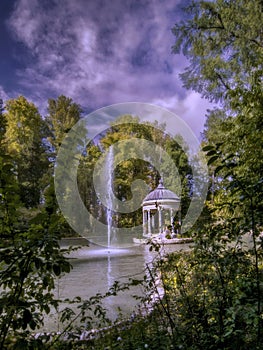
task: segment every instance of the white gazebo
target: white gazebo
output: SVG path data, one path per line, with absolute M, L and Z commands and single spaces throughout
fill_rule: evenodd
M 152 236 L 154 234 L 159 234 L 164 231 L 165 226 L 171 225 L 173 229 L 173 220 L 176 212 L 179 211 L 180 204 L 180 200 L 178 196 L 173 192 L 164 187 L 163 180 L 161 179 L 157 188 L 151 191 L 144 199 L 142 204 L 143 218 L 143 236 L 148 237 Z

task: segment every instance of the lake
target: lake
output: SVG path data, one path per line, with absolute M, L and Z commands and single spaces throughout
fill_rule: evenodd
M 57 280 L 56 295 L 60 299 L 68 298 L 72 299 L 76 296 L 86 299 L 99 293 L 104 294 L 115 281 L 123 282 L 127 282 L 129 278 L 142 278 L 145 274 L 145 268 L 156 256 L 156 252 L 149 252 L 149 245 L 135 245 L 128 248 L 110 249 L 90 244 L 90 246 L 83 246 L 78 250 L 70 254 L 71 262 L 73 268 L 70 273 Z M 129 316 L 136 308 L 138 301 L 133 298 L 132 295 L 144 295 L 140 285 L 128 291 L 122 292 L 115 296 L 105 299 L 103 305 L 108 309 L 108 316 L 111 320 L 115 320 L 119 314 L 119 308 L 123 315 Z M 58 321 L 58 315 L 54 314 L 49 317 L 48 323 L 44 330 L 51 331 L 49 330 L 57 331 L 61 330 L 61 326 Z M 189 245 L 181 245 L 165 245 L 165 253 L 176 251 L 189 249 Z M 73 243 L 67 240 L 61 243 L 63 247 Z

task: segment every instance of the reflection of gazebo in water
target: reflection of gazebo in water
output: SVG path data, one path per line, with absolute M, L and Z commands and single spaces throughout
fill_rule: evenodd
M 173 222 L 175 213 L 179 210 L 180 200 L 178 196 L 173 192 L 164 187 L 163 181 L 161 179 L 157 188 L 149 193 L 144 199 L 142 204 L 143 216 L 143 236 L 149 237 L 153 234 L 157 234 L 162 233 L 166 225 L 167 226 L 171 225 L 173 233 Z

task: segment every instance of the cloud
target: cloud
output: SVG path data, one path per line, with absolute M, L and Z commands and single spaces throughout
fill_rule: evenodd
M 179 0 L 150 1 L 122 0 L 115 0 L 111 2 L 104 0 L 92 1 L 78 0 L 74 1 L 68 0 L 17 0 L 15 9 L 9 21 L 9 27 L 15 38 L 26 46 L 30 55 L 27 66 L 18 72 L 20 84 L 32 93 L 32 98 L 45 99 L 62 94 L 72 97 L 75 101 L 86 107 L 93 109 L 114 103 L 131 101 L 148 102 L 158 101 L 168 106 L 178 99 L 182 111 L 189 112 L 192 116 L 191 106 L 200 104 L 198 97 L 183 90 L 178 75 L 187 62 L 182 56 L 171 55 L 171 49 L 174 39 L 171 32 L 171 28 L 180 14 L 178 8 Z M 187 109 L 185 103 L 191 104 Z
M 0 85 L 0 99 L 3 99 L 1 100 L 6 101 L 10 98 L 9 94 L 5 91 L 4 87 Z
M 211 109 L 211 104 L 207 100 L 200 98 L 200 95 L 192 91 L 190 91 L 185 98 L 181 99 L 176 95 L 166 97 L 162 99 L 154 99 L 151 103 L 158 105 L 167 109 L 175 113 L 186 122 L 196 135 L 198 137 L 200 137 L 200 132 L 202 132 L 206 117 L 206 113 L 208 109 Z

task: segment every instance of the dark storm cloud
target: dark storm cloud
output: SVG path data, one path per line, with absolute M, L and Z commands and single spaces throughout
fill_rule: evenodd
M 30 92 L 32 99 L 41 102 L 50 97 L 62 94 L 72 97 L 75 101 L 88 108 L 94 109 L 109 104 L 121 102 L 138 101 L 156 103 L 179 113 L 184 112 L 184 117 L 190 119 L 201 117 L 193 115 L 192 103 L 204 113 L 207 104 L 194 94 L 189 93 L 182 89 L 178 76 L 185 64 L 184 58 L 170 54 L 174 39 L 171 32 L 171 28 L 180 15 L 178 4 L 179 0 L 148 1 L 116 0 L 112 1 L 60 0 L 17 0 L 12 14 L 8 21 L 8 25 L 14 39 L 26 46 L 29 56 L 27 64 L 16 72 L 19 79 L 20 88 Z

